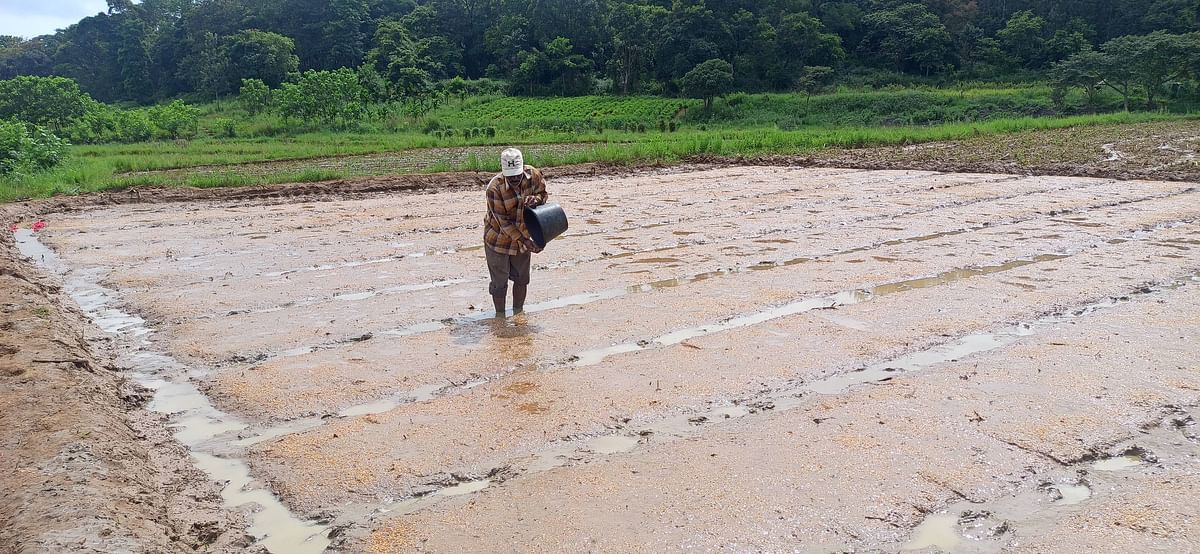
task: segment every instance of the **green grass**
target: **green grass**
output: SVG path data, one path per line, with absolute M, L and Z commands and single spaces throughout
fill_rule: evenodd
M 952 123 L 965 123 L 1014 118 L 1078 115 L 1095 111 L 1110 112 L 1119 110 L 1119 98 L 1111 94 L 1102 94 L 1097 106 L 1088 106 L 1082 91 L 1068 91 L 1062 106 L 1056 105 L 1052 97 L 1052 89 L 1047 86 L 1027 86 L 1018 88 L 967 89 L 916 89 L 877 91 L 843 91 L 809 98 L 799 94 L 734 94 L 716 103 L 711 111 L 690 110 L 683 119 L 690 123 L 702 123 L 744 127 L 776 126 L 782 129 L 795 129 L 809 127 L 851 127 L 933 125 Z
M 814 128 L 791 130 L 773 128 L 700 130 L 692 127 L 676 133 L 617 133 L 595 134 L 543 133 L 501 136 L 471 143 L 498 146 L 528 139 L 530 143 L 584 143 L 592 146 L 568 152 L 531 152 L 527 163 L 544 167 L 591 162 L 623 164 L 674 163 L 692 156 L 751 156 L 773 154 L 797 154 L 830 148 L 850 148 L 910 144 L 1037 130 L 1175 120 L 1185 116 L 1119 113 L 1055 118 L 1028 117 L 926 126 Z M 411 150 L 433 145 L 422 135 L 391 136 L 329 133 L 293 137 L 289 139 L 206 140 L 183 143 L 159 143 L 76 147 L 76 153 L 62 166 L 44 174 L 0 180 L 0 201 L 152 185 L 213 187 L 320 181 L 364 174 L 348 169 L 323 169 L 286 170 L 258 175 L 227 171 L 200 173 L 121 175 L 117 168 L 155 168 L 218 165 L 248 161 Z M 494 160 L 471 156 L 461 163 L 434 163 L 426 171 L 494 170 Z
M 461 104 L 454 100 L 430 114 L 430 118 L 450 128 L 494 127 L 504 129 L 582 130 L 600 127 L 611 129 L 640 124 L 651 128 L 661 121 L 674 119 L 682 112 L 700 105 L 696 100 L 655 97 L 585 96 L 581 97 L 547 98 L 502 97 Z

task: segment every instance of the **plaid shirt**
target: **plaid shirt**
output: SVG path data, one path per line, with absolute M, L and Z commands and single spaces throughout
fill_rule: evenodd
M 515 187 L 510 187 L 503 175 L 496 175 L 489 183 L 486 190 L 486 197 L 488 207 L 484 222 L 484 244 L 498 253 L 508 255 L 520 255 L 527 251 L 521 241 L 530 236 L 525 226 L 523 214 L 523 200 L 527 197 L 536 197 L 538 205 L 546 203 L 547 195 L 544 179 L 539 169 L 526 165 L 520 183 Z

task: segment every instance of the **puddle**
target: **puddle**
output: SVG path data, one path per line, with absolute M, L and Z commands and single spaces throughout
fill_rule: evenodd
M 905 551 L 917 550 L 934 547 L 946 552 L 953 552 L 962 542 L 962 538 L 958 531 L 958 517 L 950 514 L 934 514 L 929 516 L 913 530 L 913 536 L 901 549 Z
M 299 273 L 323 271 L 337 269 L 354 268 L 391 262 L 403 259 L 406 256 L 392 256 L 368 260 L 363 260 L 330 264 L 324 264 L 292 269 L 288 270 L 263 273 L 260 276 L 271 278 Z
M 235 509 L 254 504 L 249 532 L 272 554 L 303 554 L 323 552 L 330 542 L 325 536 L 328 528 L 296 517 L 267 489 L 250 478 L 248 465 L 242 459 L 217 457 L 206 445 L 213 437 L 247 428 L 246 424 L 216 409 L 205 395 L 188 380 L 189 370 L 166 354 L 144 351 L 150 344 L 146 337 L 153 332 L 141 318 L 111 307 L 117 297 L 115 293 L 97 284 L 97 274 L 69 271 L 53 251 L 44 245 L 30 231 L 19 231 L 14 235 L 20 252 L 61 277 L 66 291 L 101 329 L 122 339 L 129 351 L 123 353 L 132 364 L 131 378 L 155 392 L 147 409 L 170 416 L 168 426 L 175 431 L 174 437 L 187 448 L 196 466 L 218 483 L 224 483 L 221 494 L 226 507 Z
M 488 488 L 493 482 L 489 479 L 465 482 L 454 486 L 448 487 L 438 490 L 435 494 L 439 496 L 458 496 L 476 493 Z
M 324 536 L 326 528 L 311 522 L 304 522 L 297 519 L 268 491 L 254 485 L 247 466 L 239 460 L 221 458 L 200 452 L 191 452 L 195 465 L 211 476 L 219 476 L 226 484 L 221 493 L 226 505 L 233 507 L 252 505 L 256 507 L 248 533 L 258 538 L 260 544 L 273 554 L 318 554 L 323 552 L 330 543 Z
M 869 293 L 874 296 L 881 296 L 895 293 L 941 285 L 977 276 L 986 275 L 1003 272 L 1041 262 L 1065 259 L 1069 255 L 1045 254 L 1029 259 L 1014 260 L 1003 264 L 958 269 L 947 271 L 931 277 L 921 278 L 897 282 L 879 286 L 869 289 Z
M 1092 494 L 1091 490 L 1088 486 L 1081 484 L 1073 485 L 1054 485 L 1053 489 L 1057 491 L 1060 497 L 1054 504 L 1064 506 L 1070 506 L 1077 505 L 1089 499 Z
M 1140 456 L 1125 455 L 1127 456 L 1120 456 L 1099 460 L 1093 463 L 1092 468 L 1097 471 L 1116 472 L 1129 469 L 1143 465 L 1145 462 Z
M 728 406 L 730 407 L 719 408 L 712 411 L 712 413 L 718 416 L 723 417 L 726 419 L 742 417 L 751 413 L 750 409 L 742 406 Z
M 475 281 L 480 281 L 477 279 L 451 279 L 435 282 L 388 287 L 374 291 L 367 291 L 359 293 L 346 294 L 334 296 L 334 299 L 342 301 L 355 301 L 367 299 L 377 296 L 409 292 L 413 292 L 445 287 Z
M 584 449 L 598 454 L 611 454 L 627 452 L 633 450 L 637 445 L 640 440 L 636 437 L 621 435 L 608 435 L 595 438 L 587 441 Z

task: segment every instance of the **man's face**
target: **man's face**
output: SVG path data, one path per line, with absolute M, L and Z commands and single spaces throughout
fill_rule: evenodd
M 505 176 L 505 180 L 510 187 L 514 187 L 520 184 L 522 179 L 522 175 L 518 175 L 514 176 Z

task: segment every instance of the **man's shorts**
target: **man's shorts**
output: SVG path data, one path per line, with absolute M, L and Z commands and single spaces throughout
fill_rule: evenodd
M 531 254 L 527 252 L 520 255 L 509 255 L 498 253 L 486 245 L 484 248 L 486 260 L 490 276 L 489 292 L 494 295 L 506 292 L 508 280 L 517 285 L 527 285 L 530 280 L 530 274 Z

